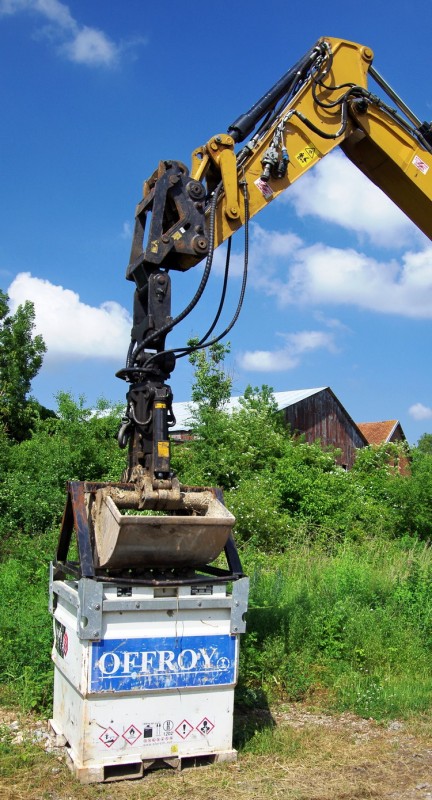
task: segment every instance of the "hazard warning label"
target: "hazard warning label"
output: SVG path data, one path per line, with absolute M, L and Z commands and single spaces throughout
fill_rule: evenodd
M 266 181 L 259 178 L 254 181 L 255 186 L 257 187 L 265 199 L 271 199 L 273 196 L 273 191 Z
M 105 746 L 109 748 L 116 742 L 120 735 L 110 727 L 106 728 L 98 739 L 105 745 Z
M 310 144 L 298 153 L 294 156 L 301 166 L 306 166 L 316 159 L 319 155 L 318 150 L 311 144 Z
M 206 717 L 196 726 L 196 730 L 197 730 L 204 736 L 205 736 L 211 732 L 214 728 L 215 727 L 213 723 Z
M 65 626 L 56 619 L 55 622 L 55 647 L 57 651 L 62 658 L 66 658 L 68 651 L 68 635 Z
M 170 719 L 145 722 L 143 725 L 143 729 L 142 734 L 143 740 L 142 744 L 145 746 L 149 746 L 161 744 L 170 744 L 172 741 L 174 733 L 174 722 Z
M 186 739 L 190 734 L 193 730 L 193 726 L 185 719 L 183 719 L 181 723 L 175 729 L 178 734 L 182 739 Z
M 127 729 L 122 735 L 128 744 L 132 745 L 141 737 L 142 733 L 136 726 L 130 725 Z
M 412 161 L 413 165 L 421 172 L 424 174 L 428 173 L 429 167 L 419 156 L 415 155 Z

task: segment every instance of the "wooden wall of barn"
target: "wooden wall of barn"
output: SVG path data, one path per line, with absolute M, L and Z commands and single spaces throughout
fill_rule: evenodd
M 311 443 L 319 439 L 324 447 L 330 445 L 341 450 L 341 455 L 337 459 L 337 463 L 349 470 L 354 463 L 357 449 L 365 446 L 365 441 L 357 427 L 333 393 L 326 389 L 286 408 L 283 412 L 285 421 L 290 427 L 293 433 L 297 432 L 305 434 L 306 441 Z

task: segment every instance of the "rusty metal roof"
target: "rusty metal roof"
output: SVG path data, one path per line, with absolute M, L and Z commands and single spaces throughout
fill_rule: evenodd
M 388 421 L 373 422 L 357 423 L 357 426 L 365 437 L 369 444 L 379 444 L 391 441 L 392 436 L 396 428 L 399 424 L 399 420 L 386 420 Z

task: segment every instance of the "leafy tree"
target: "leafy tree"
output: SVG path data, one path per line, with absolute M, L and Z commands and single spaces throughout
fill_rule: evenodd
M 58 405 L 56 417 L 38 421 L 30 439 L 9 446 L 7 470 L 0 478 L 0 536 L 6 541 L 18 534 L 39 535 L 60 523 L 66 496 L 65 485 L 68 480 L 98 480 L 102 481 L 119 480 L 124 469 L 125 453 L 118 448 L 116 437 L 121 409 L 110 409 L 105 401 L 99 401 L 96 410 L 86 408 L 82 397 L 76 403 L 68 393 L 60 393 L 57 398 Z
M 192 386 L 191 397 L 192 401 L 200 408 L 220 409 L 230 398 L 232 387 L 232 379 L 224 369 L 223 363 L 225 358 L 230 352 L 230 344 L 215 343 L 208 348 L 194 351 L 189 356 L 190 363 L 195 367 L 195 380 Z M 188 345 L 198 345 L 198 339 L 190 339 Z
M 238 407 L 230 411 L 214 407 L 202 401 L 195 410 L 191 429 L 194 439 L 188 443 L 184 443 L 174 451 L 174 464 L 183 482 L 217 486 L 226 490 L 234 488 L 247 476 L 272 467 L 283 451 L 284 443 L 289 436 L 276 413 L 277 409 L 269 387 L 265 386 L 261 389 L 248 387 Z M 198 384 L 200 379 L 197 374 L 196 379 Z
M 384 442 L 378 445 L 370 445 L 357 451 L 356 459 L 352 469 L 354 473 L 368 480 L 370 476 L 381 479 L 381 478 L 399 474 L 399 466 L 405 462 L 408 456 L 408 449 L 405 442 Z
M 419 439 L 417 445 L 417 449 L 423 453 L 427 454 L 432 455 L 432 434 L 428 433 L 424 433 Z
M 19 306 L 15 314 L 9 314 L 9 297 L 0 290 L 0 421 L 11 439 L 21 441 L 29 437 L 30 431 L 39 415 L 41 407 L 29 394 L 32 381 L 42 366 L 43 356 L 46 351 L 46 347 L 41 335 L 34 335 L 35 315 L 33 304 L 29 301 Z
M 405 443 L 389 443 L 359 450 L 355 464 L 351 471 L 345 472 L 335 462 L 337 451 L 324 450 L 319 442 L 310 444 L 298 437 L 292 437 L 283 423 L 269 387 L 247 388 L 238 408 L 228 413 L 221 398 L 225 396 L 230 383 L 223 370 L 222 359 L 213 364 L 202 354 L 195 360 L 195 398 L 198 403 L 193 426 L 194 439 L 175 448 L 173 462 L 183 483 L 218 486 L 224 490 L 226 503 L 236 517 L 236 538 L 243 544 L 247 543 L 267 552 L 285 550 L 291 540 L 302 541 L 318 540 L 330 548 L 346 540 L 362 541 L 369 537 L 430 539 L 432 535 L 432 455 L 427 451 L 428 437 L 422 437 L 423 446 L 415 449 L 410 460 L 410 471 L 400 471 L 399 466 L 407 463 L 408 454 Z
M 395 535 L 412 537 L 428 541 L 432 539 L 432 454 L 418 447 L 413 449 L 410 461 L 410 475 L 404 479 L 393 481 L 391 485 L 393 506 L 398 510 L 397 519 L 395 525 Z
M 194 351 L 189 355 L 189 360 L 195 369 L 191 393 L 191 397 L 195 406 L 191 411 L 193 443 L 179 445 L 173 452 L 173 465 L 183 483 L 224 486 L 224 482 L 219 469 L 210 463 L 217 450 L 222 448 L 225 436 L 226 414 L 223 408 L 231 397 L 232 379 L 225 371 L 223 364 L 225 356 L 230 352 L 230 346 L 217 343 L 208 348 Z M 187 341 L 190 346 L 198 345 L 198 339 L 194 338 Z

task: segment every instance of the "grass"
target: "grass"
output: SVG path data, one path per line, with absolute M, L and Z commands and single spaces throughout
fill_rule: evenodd
M 287 800 L 358 800 L 365 798 L 383 799 L 396 791 L 416 793 L 416 786 L 430 783 L 430 744 L 432 737 L 432 679 L 429 668 L 432 646 L 432 555 L 428 547 L 390 542 L 367 542 L 360 545 L 350 544 L 329 552 L 318 546 L 297 546 L 279 557 L 246 553 L 245 566 L 251 577 L 251 607 L 248 617 L 248 633 L 242 639 L 240 681 L 235 726 L 235 746 L 240 750 L 237 764 L 222 764 L 177 774 L 163 771 L 147 775 L 143 780 L 85 787 L 76 782 L 57 753 L 48 753 L 31 739 L 32 717 L 24 715 L 23 726 L 30 730 L 23 742 L 17 743 L 7 724 L 0 725 L 0 800 L 10 800 L 12 784 L 14 800 L 131 800 L 149 800 L 168 794 L 172 800 L 201 800 L 205 796 L 232 797 L 260 800 L 283 798 Z M 48 715 L 51 689 L 51 620 L 47 611 L 47 576 L 42 552 L 37 570 L 31 570 L 32 558 L 23 554 L 0 565 L 0 588 L 10 602 L 0 609 L 0 661 L 3 683 L 0 699 L 0 721 L 8 721 L 1 703 L 16 703 L 22 712 L 30 707 Z M 404 721 L 388 727 L 386 720 Z M 299 703 L 284 705 L 288 699 Z
M 0 727 L 0 800 L 10 800 L 12 785 L 14 800 L 71 800 L 77 796 L 82 800 L 152 800 L 156 797 L 168 796 L 174 800 L 198 800 L 216 795 L 222 799 L 234 796 L 251 800 L 266 800 L 282 798 L 289 800 L 361 800 L 365 798 L 385 799 L 397 791 L 417 794 L 416 787 L 430 783 L 430 744 L 425 737 L 425 729 L 415 736 L 410 726 L 391 728 L 345 714 L 334 716 L 310 713 L 303 704 L 278 706 L 265 713 L 239 710 L 236 717 L 237 727 L 249 726 L 250 737 L 243 745 L 237 762 L 232 764 L 217 764 L 207 768 L 187 769 L 180 773 L 164 770 L 148 774 L 142 780 L 85 786 L 78 783 L 56 753 L 49 754 L 29 740 L 14 745 L 6 725 Z M 35 718 L 21 718 L 20 724 L 31 723 Z M 432 717 L 428 719 L 428 730 L 432 732 Z

